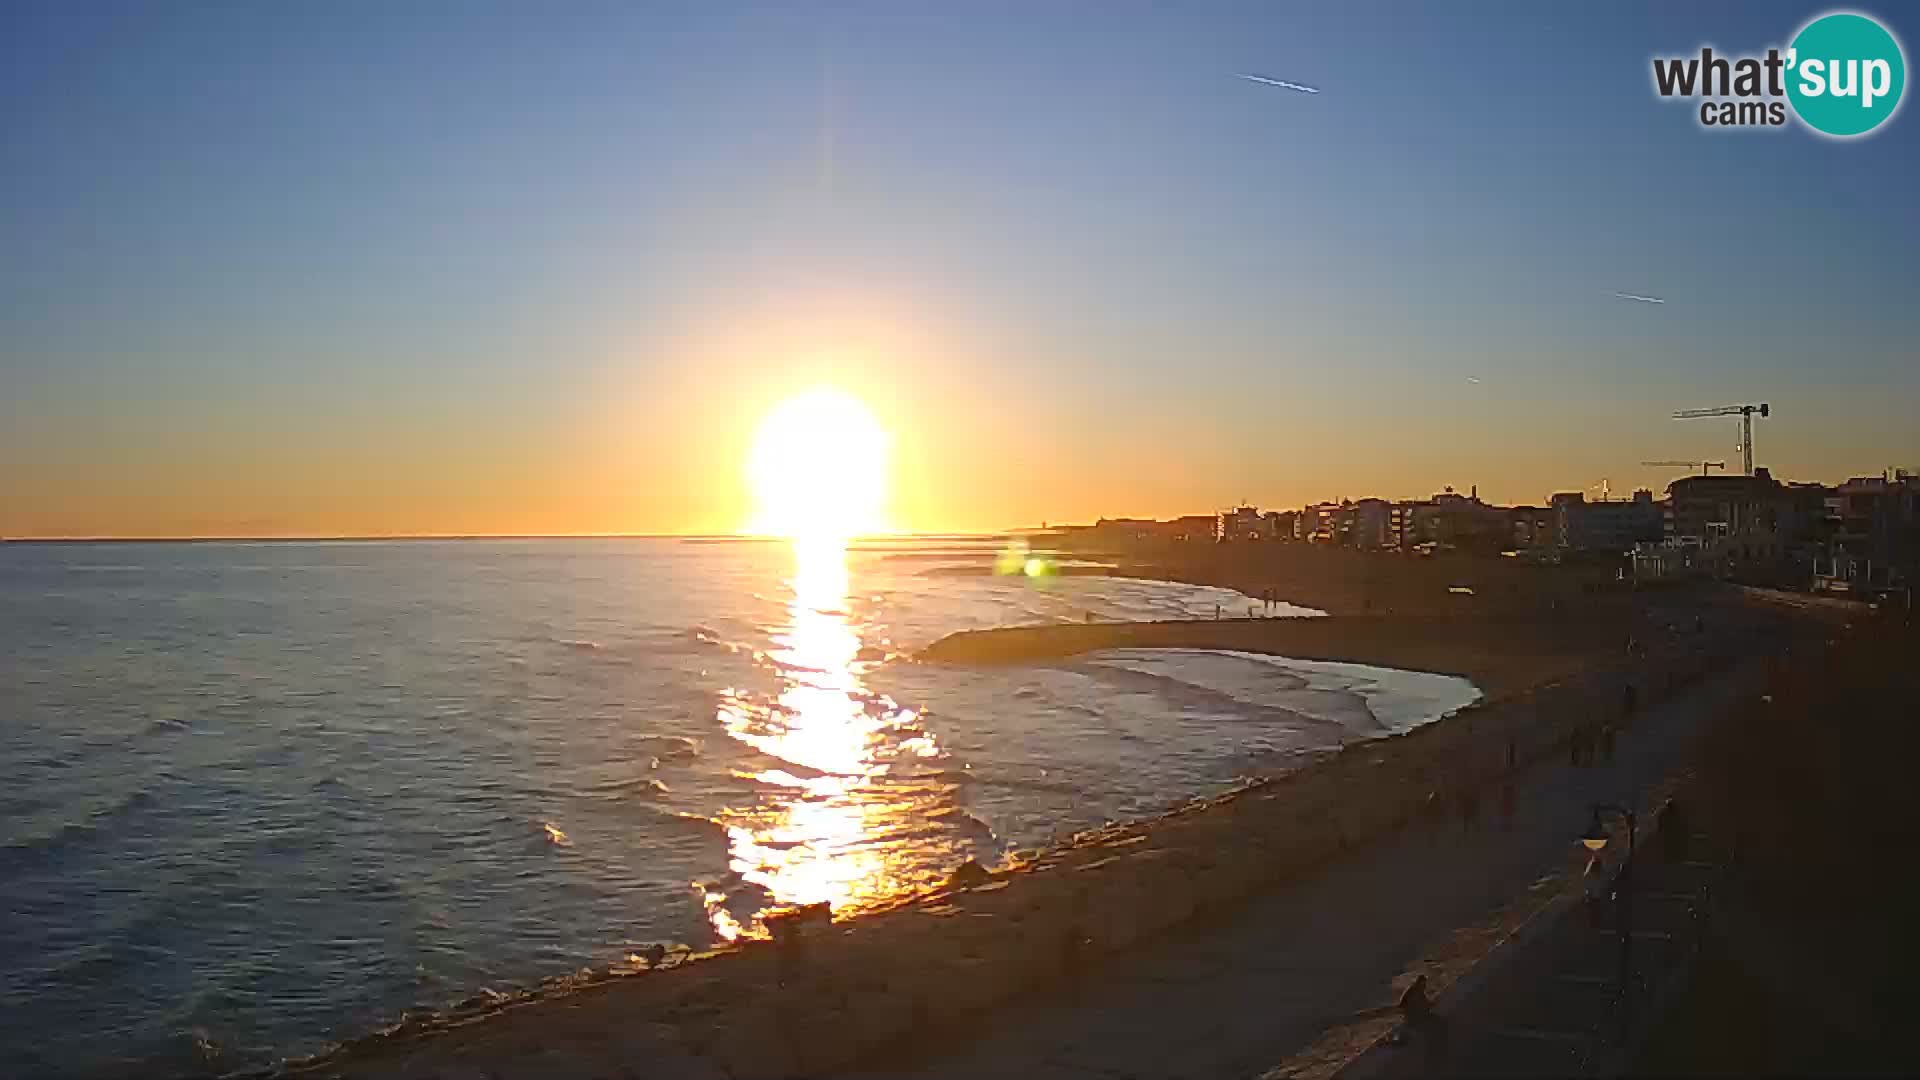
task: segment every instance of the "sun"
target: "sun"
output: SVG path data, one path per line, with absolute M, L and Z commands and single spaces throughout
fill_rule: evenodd
M 749 532 L 762 535 L 780 535 L 806 540 L 840 540 L 889 531 L 886 516 L 889 437 L 865 405 L 853 396 L 832 388 L 817 388 L 788 399 L 773 409 L 759 424 L 747 463 L 747 475 L 757 506 Z

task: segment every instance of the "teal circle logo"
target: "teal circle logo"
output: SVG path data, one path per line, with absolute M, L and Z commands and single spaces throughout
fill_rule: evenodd
M 1905 79 L 1905 58 L 1899 42 L 1878 21 L 1858 13 L 1840 12 L 1819 17 L 1802 28 L 1790 44 L 1787 61 L 1787 94 L 1795 113 L 1811 128 L 1831 137 L 1848 138 L 1869 133 L 1894 115 L 1902 101 Z

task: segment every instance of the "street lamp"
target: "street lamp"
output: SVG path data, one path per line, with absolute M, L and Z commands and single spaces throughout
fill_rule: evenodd
M 1603 826 L 1603 815 L 1609 814 L 1624 818 L 1629 828 L 1629 845 L 1627 857 L 1629 867 L 1633 857 L 1637 828 L 1636 816 L 1631 809 L 1612 803 L 1593 803 L 1588 831 L 1580 837 L 1580 841 L 1589 851 L 1597 853 L 1607 846 L 1611 837 Z

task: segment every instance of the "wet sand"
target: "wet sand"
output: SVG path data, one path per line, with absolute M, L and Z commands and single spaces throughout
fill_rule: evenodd
M 1579 618 L 1459 620 L 1362 618 L 1067 626 L 958 635 L 928 650 L 929 658 L 1008 662 L 1107 647 L 1158 645 L 1238 649 L 1438 671 L 1473 678 L 1489 696 L 1451 719 L 1300 762 L 1300 767 L 1154 819 L 1091 831 L 1014 864 L 978 886 L 907 897 L 890 909 L 826 928 L 797 950 L 757 941 L 721 949 L 667 971 L 588 972 L 503 999 L 477 996 L 448 1013 L 407 1019 L 389 1031 L 291 1069 L 298 1075 L 768 1077 L 838 1074 L 926 1044 L 997 1005 L 1071 981 L 1121 953 L 1343 857 L 1371 839 L 1402 829 L 1503 772 L 1508 755 L 1525 762 L 1555 755 L 1572 731 L 1617 707 L 1628 680 L 1651 699 L 1697 680 L 1720 662 L 1707 648 L 1724 637 L 1663 639 L 1646 658 L 1626 658 L 1622 630 L 1649 622 L 1624 607 Z

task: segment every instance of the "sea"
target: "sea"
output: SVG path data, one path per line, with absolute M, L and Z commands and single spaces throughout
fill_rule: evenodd
M 1123 577 L 985 537 L 799 543 L 712 538 L 0 544 L 0 1077 L 209 1076 L 313 1052 L 418 1010 L 575 971 L 638 962 L 652 944 L 693 951 L 763 932 L 766 912 L 824 900 L 847 917 L 943 880 L 970 858 L 991 867 L 1091 826 L 1148 816 L 1339 747 L 1427 723 L 1477 699 L 1473 684 L 1447 676 L 1229 652 L 1117 650 L 1037 665 L 973 669 L 916 662 L 914 651 L 956 630 L 1056 622 L 1318 615 L 1215 588 Z

